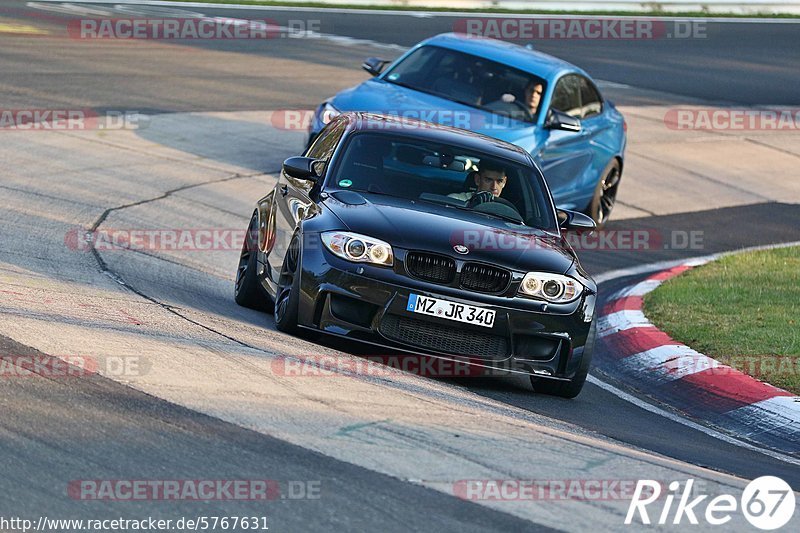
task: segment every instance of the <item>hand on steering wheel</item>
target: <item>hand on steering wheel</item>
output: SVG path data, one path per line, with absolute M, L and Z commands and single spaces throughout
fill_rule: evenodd
M 478 205 L 486 202 L 490 202 L 494 200 L 494 194 L 490 191 L 481 191 L 474 194 L 467 204 L 468 207 L 473 208 Z

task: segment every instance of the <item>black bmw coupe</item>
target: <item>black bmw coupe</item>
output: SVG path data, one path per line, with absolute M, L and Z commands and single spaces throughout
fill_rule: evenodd
M 369 343 L 385 350 L 464 361 L 485 369 L 529 374 L 535 391 L 573 398 L 580 393 L 589 369 L 595 335 L 596 284 L 581 266 L 563 232 L 592 230 L 595 222 L 580 213 L 556 210 L 544 177 L 528 153 L 512 144 L 459 129 L 395 117 L 347 112 L 332 120 L 303 155 L 286 159 L 275 188 L 258 202 L 248 228 L 236 275 L 235 298 L 240 305 L 273 311 L 277 329 L 287 332 L 308 329 Z

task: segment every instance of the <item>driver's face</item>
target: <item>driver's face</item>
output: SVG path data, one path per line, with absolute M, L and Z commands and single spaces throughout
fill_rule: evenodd
M 528 105 L 532 113 L 535 113 L 538 108 L 541 98 L 543 87 L 541 84 L 537 84 L 528 89 Z
M 480 171 L 475 177 L 475 180 L 478 192 L 485 191 L 491 191 L 494 197 L 499 197 L 506 183 L 506 175 L 502 172 L 489 170 Z

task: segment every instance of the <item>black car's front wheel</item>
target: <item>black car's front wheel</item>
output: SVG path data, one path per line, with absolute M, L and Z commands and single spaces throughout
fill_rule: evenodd
M 263 289 L 259 280 L 257 271 L 258 235 L 258 214 L 254 213 L 248 226 L 238 264 L 235 282 L 235 300 L 239 305 L 268 312 L 272 310 L 272 301 Z
M 592 357 L 596 338 L 596 321 L 593 321 L 589 330 L 580 365 L 574 377 L 568 382 L 548 380 L 531 376 L 531 382 L 535 392 L 545 394 L 567 398 L 574 398 L 578 396 L 582 390 L 589 372 Z
M 274 309 L 274 318 L 277 329 L 284 332 L 295 334 L 298 330 L 297 326 L 300 285 L 300 238 L 295 234 L 290 244 L 284 259 L 280 274 Z
M 615 205 L 619 185 L 621 177 L 621 168 L 618 160 L 614 159 L 605 169 L 601 179 L 598 183 L 595 190 L 594 195 L 587 210 L 587 214 L 596 222 L 598 230 L 604 227 L 608 220 Z

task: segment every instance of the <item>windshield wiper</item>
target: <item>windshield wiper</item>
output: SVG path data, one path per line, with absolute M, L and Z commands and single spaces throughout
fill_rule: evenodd
M 463 205 L 463 201 L 455 199 L 450 198 L 451 201 L 446 200 L 443 198 L 437 198 L 427 197 L 421 194 L 415 201 L 419 200 L 420 201 L 431 203 L 437 205 L 453 208 L 464 208 L 464 206 L 456 203 L 457 202 L 461 202 Z
M 521 217 L 519 218 L 503 215 L 495 213 L 491 213 L 480 211 L 476 211 L 472 208 L 468 207 L 463 207 L 455 206 L 457 209 L 464 210 L 494 218 L 514 223 L 518 225 L 525 225 L 523 220 L 521 220 Z
M 411 89 L 417 91 L 421 92 L 425 92 L 425 91 L 421 89 L 406 83 L 400 81 L 390 80 L 386 79 L 387 82 L 403 87 Z

